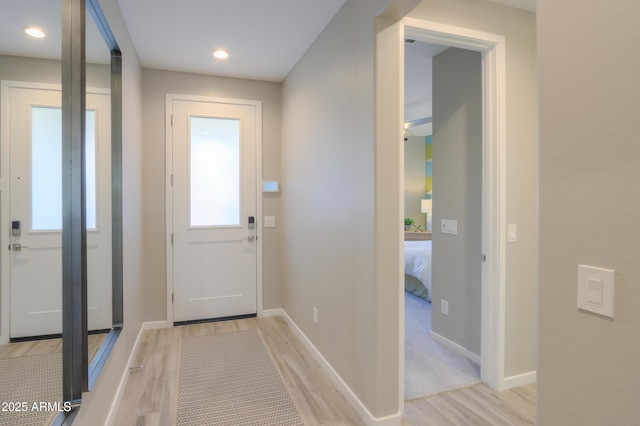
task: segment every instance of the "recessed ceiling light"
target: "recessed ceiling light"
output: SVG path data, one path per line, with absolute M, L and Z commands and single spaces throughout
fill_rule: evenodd
M 216 50 L 213 54 L 214 57 L 218 59 L 227 59 L 229 56 L 228 52 L 224 51 L 226 50 L 218 49 L 220 50 Z
M 39 39 L 47 37 L 46 36 L 46 34 L 40 28 L 34 27 L 30 27 L 25 29 L 25 33 L 34 38 L 39 38 Z

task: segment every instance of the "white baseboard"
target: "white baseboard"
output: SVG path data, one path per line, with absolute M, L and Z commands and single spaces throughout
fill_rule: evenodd
M 284 313 L 283 309 L 279 308 L 278 309 L 274 309 L 264 310 L 258 314 L 258 317 L 270 317 L 281 316 L 285 317 L 285 313 Z
M 297 335 L 314 358 L 328 375 L 334 384 L 350 404 L 356 411 L 360 417 L 367 425 L 386 426 L 398 426 L 402 424 L 402 414 L 401 412 L 388 416 L 375 418 L 366 407 L 353 392 L 331 365 L 323 356 L 297 325 L 288 315 L 284 310 L 280 309 L 280 314 L 292 328 Z
M 139 347 L 143 334 L 145 330 L 150 330 L 166 328 L 168 327 L 168 321 L 157 321 L 155 322 L 146 322 L 142 324 L 139 331 L 131 351 L 114 397 L 105 424 L 107 426 L 115 426 L 116 416 L 120 403 L 131 365 Z
M 537 371 L 530 371 L 532 372 L 525 373 L 518 375 L 507 377 L 503 380 L 503 385 L 502 389 L 505 390 L 514 388 L 534 383 L 536 383 L 537 379 Z
M 481 357 L 458 344 L 438 334 L 431 330 L 430 333 L 431 338 L 441 344 L 451 349 L 457 353 L 467 358 L 477 364 L 481 364 Z
M 145 330 L 152 330 L 168 328 L 169 326 L 169 322 L 167 321 L 157 321 L 153 322 L 147 322 L 143 323 L 142 329 Z

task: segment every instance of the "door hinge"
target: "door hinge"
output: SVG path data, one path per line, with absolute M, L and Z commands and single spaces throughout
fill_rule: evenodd
M 174 304 L 174 293 L 172 293 L 172 304 Z
M 174 182 L 174 178 L 173 174 L 171 174 L 170 179 L 170 184 L 172 187 Z
M 171 126 L 173 126 L 173 116 L 172 114 L 170 119 L 171 123 Z
M 486 256 L 485 254 L 481 254 L 481 261 L 482 263 L 486 263 Z
M 173 245 L 174 240 L 174 236 L 172 233 L 171 235 L 171 244 Z

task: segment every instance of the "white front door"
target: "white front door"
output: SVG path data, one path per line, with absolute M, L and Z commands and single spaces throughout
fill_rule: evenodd
M 256 197 L 256 149 L 258 126 L 256 105 L 234 103 L 197 101 L 172 99 L 171 107 L 173 124 L 172 131 L 173 183 L 172 190 L 173 224 L 173 274 L 174 322 L 253 314 L 257 313 L 257 242 Z
M 10 270 L 10 337 L 14 338 L 62 333 L 62 246 L 61 242 L 62 212 L 62 165 L 61 92 L 57 89 L 10 87 L 8 91 L 9 102 L 8 139 L 10 157 L 9 188 L 10 218 L 3 220 L 9 230 Z M 103 94 L 88 94 L 86 124 L 87 206 L 88 330 L 107 329 L 112 327 L 111 258 L 110 96 Z

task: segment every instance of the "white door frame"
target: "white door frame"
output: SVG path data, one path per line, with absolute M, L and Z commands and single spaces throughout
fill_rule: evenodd
M 487 33 L 414 18 L 404 18 L 401 27 L 404 32 L 401 36 L 421 41 L 482 52 L 483 120 L 483 172 L 482 185 L 483 189 L 482 214 L 482 254 L 487 256 L 482 270 L 481 284 L 482 288 L 481 305 L 481 380 L 494 389 L 501 390 L 505 388 L 504 366 L 505 358 L 505 325 L 506 227 L 506 52 L 504 36 Z M 402 405 L 404 402 L 404 345 L 402 343 L 400 358 L 400 392 Z M 404 304 L 401 302 L 400 322 L 404 324 Z M 402 60 L 401 77 L 404 72 L 404 64 Z M 404 329 L 400 339 L 404 342 Z
M 172 120 L 172 105 L 174 100 L 244 105 L 256 108 L 256 197 L 256 233 L 257 237 L 256 246 L 256 270 L 257 288 L 256 292 L 257 302 L 257 315 L 261 317 L 263 313 L 262 244 L 262 138 L 262 101 L 190 95 L 167 94 L 165 104 L 165 121 L 166 125 L 165 138 L 165 172 L 166 232 L 166 288 L 167 326 L 172 327 L 174 323 L 174 311 L 172 298 L 174 285 L 173 274 L 173 247 L 171 239 L 173 220 L 172 180 L 173 160 L 172 147 L 173 143 Z

